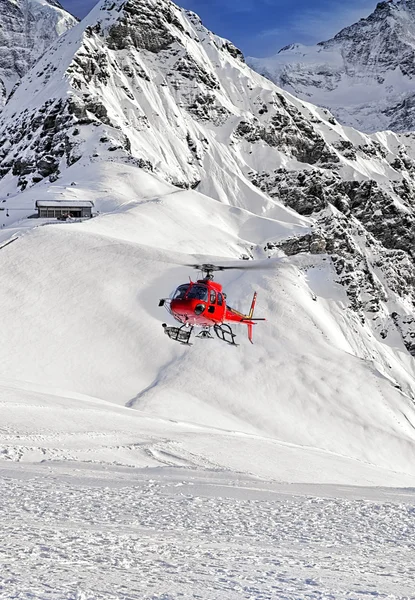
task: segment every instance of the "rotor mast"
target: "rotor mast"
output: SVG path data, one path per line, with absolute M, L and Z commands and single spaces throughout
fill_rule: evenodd
M 218 271 L 224 271 L 228 267 L 213 265 L 215 264 L 210 264 L 204 263 L 206 264 L 198 264 L 188 265 L 200 271 L 204 274 L 203 280 L 206 281 L 212 281 L 214 278 L 214 273 Z

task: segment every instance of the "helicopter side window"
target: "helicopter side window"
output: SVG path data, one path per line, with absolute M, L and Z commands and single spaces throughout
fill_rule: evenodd
M 179 286 L 174 294 L 173 299 L 183 299 L 189 287 L 189 284 L 185 284 L 180 286 Z
M 221 293 L 219 291 L 218 295 L 217 300 L 219 306 L 222 306 L 223 304 L 223 297 Z
M 207 301 L 208 297 L 208 291 L 207 287 L 200 285 L 193 285 L 188 293 L 187 298 L 190 299 L 199 299 L 197 300 Z
M 213 304 L 216 302 L 216 292 L 213 290 L 211 290 L 210 293 L 210 303 Z

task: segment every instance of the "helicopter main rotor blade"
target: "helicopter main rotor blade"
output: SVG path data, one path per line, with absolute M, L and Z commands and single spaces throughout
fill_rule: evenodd
M 243 261 L 242 264 L 234 265 L 226 265 L 204 264 L 190 264 L 184 265 L 201 271 L 208 272 L 206 271 L 212 272 L 230 270 L 262 270 L 271 268 L 275 265 L 275 261 L 265 260 L 259 261 Z

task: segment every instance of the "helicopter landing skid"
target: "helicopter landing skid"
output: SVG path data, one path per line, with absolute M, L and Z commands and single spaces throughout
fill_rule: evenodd
M 171 339 L 185 345 L 190 345 L 190 338 L 194 327 L 188 327 L 184 325 L 180 327 L 171 327 L 166 325 L 168 324 L 163 323 L 162 326 L 166 335 Z
M 214 330 L 217 336 L 220 340 L 225 342 L 231 345 L 237 346 L 237 345 L 234 340 L 236 336 L 233 332 L 230 326 L 226 324 L 221 324 L 223 325 L 214 325 Z

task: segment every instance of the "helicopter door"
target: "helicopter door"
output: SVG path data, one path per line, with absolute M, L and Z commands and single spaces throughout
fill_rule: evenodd
M 210 293 L 209 298 L 210 304 L 208 308 L 208 312 L 210 313 L 214 313 L 215 311 L 216 297 L 216 293 L 214 290 L 210 290 Z

